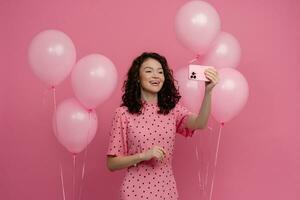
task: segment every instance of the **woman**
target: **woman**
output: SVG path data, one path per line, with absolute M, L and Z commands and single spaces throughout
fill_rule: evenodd
M 171 71 L 165 58 L 157 53 L 144 53 L 133 61 L 132 65 L 127 74 L 128 78 L 124 83 L 123 89 L 125 89 L 124 93 L 122 97 L 123 102 L 121 107 L 117 108 L 113 122 L 107 156 L 107 166 L 109 170 L 113 171 L 127 168 L 127 172 L 124 178 L 121 190 L 121 199 L 125 200 L 158 199 L 164 199 L 169 200 L 178 199 L 176 184 L 173 174 L 172 167 L 172 159 L 175 141 L 175 132 L 187 136 L 193 136 L 194 130 L 205 128 L 210 113 L 211 95 L 213 87 L 217 84 L 217 73 L 215 69 L 210 69 L 205 71 L 205 75 L 211 81 L 206 83 L 205 94 L 200 111 L 198 115 L 193 114 L 184 107 L 177 103 L 181 97 L 174 83 L 174 79 Z

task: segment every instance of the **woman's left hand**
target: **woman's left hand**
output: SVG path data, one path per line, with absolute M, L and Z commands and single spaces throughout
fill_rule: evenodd
M 211 93 L 212 91 L 212 90 L 218 82 L 218 78 L 219 79 L 217 70 L 214 68 L 209 68 L 205 70 L 204 73 L 206 77 L 209 81 L 205 82 L 205 93 Z

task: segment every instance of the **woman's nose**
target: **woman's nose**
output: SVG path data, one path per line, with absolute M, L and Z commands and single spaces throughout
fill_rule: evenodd
M 153 72 L 152 76 L 154 77 L 158 77 L 159 72 L 158 74 L 158 72 Z

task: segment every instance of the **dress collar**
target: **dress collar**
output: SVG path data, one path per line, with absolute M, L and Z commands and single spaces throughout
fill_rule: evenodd
M 142 104 L 149 105 L 155 105 L 156 106 L 157 105 L 157 101 L 147 101 L 143 99 L 141 99 Z

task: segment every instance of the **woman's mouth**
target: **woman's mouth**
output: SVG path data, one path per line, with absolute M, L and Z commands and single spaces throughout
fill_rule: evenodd
M 150 84 L 154 86 L 159 86 L 160 82 L 161 81 L 150 81 Z

